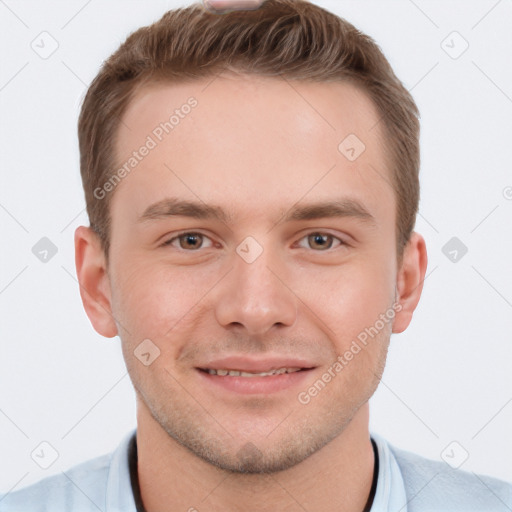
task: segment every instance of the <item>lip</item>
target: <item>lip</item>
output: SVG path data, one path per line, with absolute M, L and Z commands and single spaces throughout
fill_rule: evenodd
M 205 370 L 214 369 L 236 370 L 256 373 L 279 369 L 280 368 L 296 368 L 309 369 L 317 367 L 309 361 L 302 359 L 286 357 L 269 357 L 257 359 L 245 356 L 230 356 L 219 359 L 215 359 L 197 368 Z
M 305 385 L 305 380 L 311 375 L 312 369 L 302 370 L 291 373 L 286 373 L 277 375 L 257 377 L 223 376 L 210 374 L 203 370 L 197 369 L 199 376 L 210 389 L 213 385 L 217 389 L 223 389 L 227 391 L 242 394 L 260 394 L 267 395 L 281 391 L 292 387 L 303 388 Z
M 306 379 L 311 376 L 311 371 L 317 366 L 304 359 L 276 357 L 261 359 L 249 358 L 245 356 L 232 356 L 214 360 L 196 368 L 199 376 L 206 385 L 240 394 L 262 394 L 266 395 L 294 387 L 303 387 Z M 278 369 L 281 368 L 301 368 L 302 370 L 294 372 L 268 376 L 256 377 L 225 376 L 209 374 L 206 370 L 211 369 L 237 370 L 255 373 Z

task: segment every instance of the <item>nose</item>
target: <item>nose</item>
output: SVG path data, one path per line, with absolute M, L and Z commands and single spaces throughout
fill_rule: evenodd
M 216 299 L 216 317 L 219 324 L 226 328 L 244 328 L 249 335 L 256 336 L 263 335 L 276 326 L 293 326 L 297 316 L 297 298 L 289 287 L 284 271 L 276 258 L 271 258 L 270 250 L 264 250 L 256 260 L 249 263 L 237 254 L 234 255 L 234 267 L 222 281 Z

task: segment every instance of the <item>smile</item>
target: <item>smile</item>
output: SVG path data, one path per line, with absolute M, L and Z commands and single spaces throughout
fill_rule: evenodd
M 251 372 L 240 370 L 214 369 L 202 369 L 200 370 L 205 371 L 212 375 L 229 376 L 252 377 L 259 377 L 276 375 L 280 375 L 286 373 L 291 373 L 296 372 L 301 370 L 301 368 L 281 368 L 277 369 L 261 372 Z

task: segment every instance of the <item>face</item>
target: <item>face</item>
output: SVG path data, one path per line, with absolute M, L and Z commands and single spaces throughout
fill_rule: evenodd
M 116 186 L 111 201 L 112 230 L 109 269 L 111 304 L 127 367 L 137 393 L 141 412 L 156 421 L 171 437 L 209 463 L 234 471 L 254 472 L 282 470 L 300 462 L 338 436 L 375 391 L 383 370 L 396 307 L 395 198 L 376 109 L 362 91 L 346 83 L 319 84 L 291 83 L 278 79 L 223 75 L 217 78 L 176 85 L 156 84 L 138 91 L 124 116 L 117 139 L 117 155 L 120 168 L 132 158 L 130 169 Z M 256 375 L 276 370 L 276 375 Z

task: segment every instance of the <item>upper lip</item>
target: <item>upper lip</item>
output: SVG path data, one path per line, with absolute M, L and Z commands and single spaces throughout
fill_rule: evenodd
M 235 370 L 251 372 L 263 372 L 271 370 L 276 370 L 282 368 L 295 368 L 308 369 L 316 366 L 306 359 L 282 357 L 250 358 L 246 356 L 230 356 L 223 358 L 212 360 L 205 364 L 197 367 L 204 370 L 211 369 L 216 369 Z

